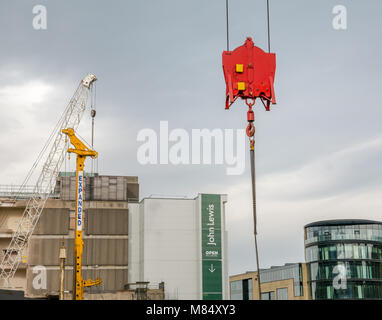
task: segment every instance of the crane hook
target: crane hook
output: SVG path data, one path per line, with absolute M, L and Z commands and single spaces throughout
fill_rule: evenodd
M 248 125 L 246 129 L 246 133 L 249 138 L 253 137 L 255 132 L 255 128 L 253 124 L 254 122 L 254 113 L 252 109 L 252 107 L 254 103 L 254 100 L 253 103 L 248 103 L 246 99 L 246 103 L 249 107 L 249 109 L 247 113 L 247 120 L 249 124 Z
M 246 133 L 249 138 L 252 138 L 254 136 L 255 132 L 255 128 L 252 123 L 249 123 L 246 129 Z

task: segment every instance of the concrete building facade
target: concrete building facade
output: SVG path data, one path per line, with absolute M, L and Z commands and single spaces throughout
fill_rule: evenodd
M 84 279 L 102 279 L 103 283 L 101 287 L 85 288 L 84 299 L 141 299 L 145 296 L 149 299 L 228 299 L 227 233 L 225 227 L 225 204 L 228 198 L 224 195 L 200 194 L 195 199 L 175 198 L 146 198 L 139 202 L 139 186 L 137 177 L 87 175 L 84 181 L 84 228 L 83 232 L 84 250 L 82 257 L 82 271 Z M 57 296 L 59 291 L 60 267 L 59 252 L 63 243 L 66 249 L 65 288 L 65 298 L 70 300 L 73 286 L 73 253 L 75 225 L 75 177 L 73 173 L 61 173 L 58 178 L 54 192 L 47 201 L 16 274 L 7 288 L 23 291 L 25 298 L 41 298 Z M 0 253 L 5 252 L 26 206 L 28 194 L 24 194 L 24 199 L 12 199 L 11 194 L 0 196 Z M 144 284 L 144 288 L 136 287 L 137 283 Z
M 122 290 L 128 282 L 128 228 L 129 202 L 138 202 L 139 196 L 138 177 L 104 176 L 86 176 L 85 181 L 85 228 L 84 232 L 83 273 L 83 278 L 100 278 L 104 281 L 100 290 L 106 293 Z M 25 290 L 25 297 L 42 297 L 57 294 L 59 290 L 59 249 L 63 241 L 65 245 L 67 254 L 65 277 L 65 291 L 72 291 L 73 279 L 73 244 L 75 225 L 75 178 L 73 174 L 59 174 L 54 194 L 47 201 L 30 241 L 27 251 L 23 253 L 23 258 L 14 278 L 9 285 L 13 289 Z M 14 200 L 4 197 L 0 201 L 0 216 L 1 220 L 0 241 L 1 256 L 5 252 L 26 206 L 26 200 Z
M 129 259 L 130 263 L 129 274 L 130 281 L 148 281 L 152 283 L 165 282 L 165 299 L 193 299 L 197 300 L 208 299 L 228 299 L 227 233 L 225 227 L 225 204 L 227 200 L 226 195 L 212 195 L 200 194 L 194 199 L 172 198 L 146 198 L 138 203 L 129 203 L 129 233 L 130 237 L 129 246 Z
M 308 282 L 308 271 L 306 263 L 296 263 L 294 264 L 287 264 L 283 266 L 272 267 L 268 269 L 260 269 L 260 276 L 261 300 L 310 300 L 310 292 Z M 258 272 L 245 272 L 247 273 L 230 276 L 230 300 L 259 300 L 258 287 Z

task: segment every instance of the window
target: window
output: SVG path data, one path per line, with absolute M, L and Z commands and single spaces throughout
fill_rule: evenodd
M 317 261 L 318 259 L 318 246 L 314 246 L 306 248 L 306 261 L 308 262 Z
M 267 292 L 261 293 L 261 299 L 264 300 L 275 300 L 275 296 L 274 291 L 270 291 L 272 292 Z
M 329 259 L 336 259 L 337 257 L 337 246 L 330 246 L 329 249 Z
M 328 299 L 332 299 L 333 297 L 333 288 L 331 286 L 327 286 L 326 289 L 326 295 Z
M 356 297 L 360 299 L 364 298 L 362 287 L 361 285 L 357 285 L 356 288 L 357 292 Z
M 230 292 L 231 300 L 251 300 L 253 299 L 252 288 L 252 279 L 244 279 L 242 280 L 232 281 L 230 284 Z
M 318 276 L 318 263 L 313 263 L 311 264 L 310 265 L 310 277 L 312 281 L 317 280 Z
M 277 300 L 288 300 L 288 288 L 278 288 L 277 291 Z
M 351 244 L 345 244 L 345 258 L 352 258 L 353 256 L 353 249 Z
M 249 294 L 248 279 L 244 279 L 243 282 L 243 300 L 249 300 Z
M 328 260 L 329 258 L 329 247 L 322 247 L 320 248 L 321 260 Z
M 372 249 L 371 254 L 371 258 L 377 260 L 382 260 L 382 247 L 373 246 Z
M 345 257 L 344 245 L 342 244 L 337 244 L 337 259 L 344 259 Z
M 367 254 L 366 245 L 364 244 L 360 244 L 360 257 L 361 259 L 365 259 L 367 258 Z
M 353 245 L 353 258 L 355 259 L 359 259 L 359 246 L 357 245 Z
M 252 279 L 248 279 L 248 296 L 249 300 L 253 300 L 253 288 Z
M 382 291 L 381 287 L 378 282 L 371 282 L 367 283 L 357 282 L 355 283 L 349 282 L 346 289 L 334 289 L 331 285 L 327 284 L 322 284 L 318 283 L 312 286 L 312 295 L 313 299 L 382 299 Z
M 236 281 L 232 281 L 230 284 L 230 290 L 231 300 L 243 300 L 243 293 L 242 295 L 243 290 L 242 281 L 240 280 Z

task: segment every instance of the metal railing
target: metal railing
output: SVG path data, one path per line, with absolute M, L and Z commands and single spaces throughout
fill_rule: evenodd
M 14 185 L 10 184 L 12 185 L 0 185 L 0 198 L 8 198 L 16 200 L 21 199 L 29 199 L 34 193 L 35 195 L 35 186 L 29 185 L 23 185 L 25 186 L 18 185 Z M 49 195 L 48 193 L 48 198 L 55 198 L 59 197 L 59 193 L 50 193 Z

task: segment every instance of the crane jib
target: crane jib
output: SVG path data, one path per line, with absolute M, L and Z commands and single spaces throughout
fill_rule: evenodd
M 77 229 L 78 231 L 82 231 L 83 219 L 83 171 L 79 171 L 78 174 L 77 196 Z

